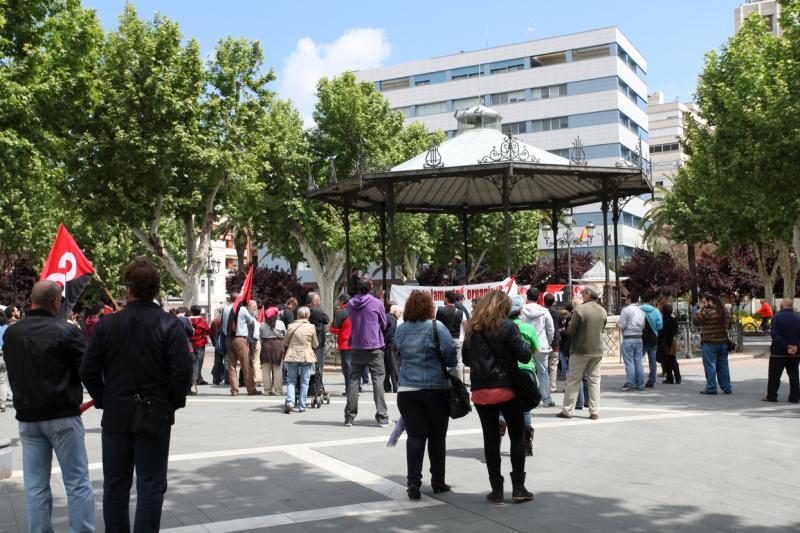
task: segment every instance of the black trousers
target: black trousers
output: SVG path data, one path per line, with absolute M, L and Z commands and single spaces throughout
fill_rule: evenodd
M 523 412 L 516 401 L 513 399 L 504 403 L 488 405 L 475 405 L 478 414 L 480 419 L 483 433 L 485 458 L 488 472 L 490 479 L 501 477 L 500 440 L 498 430 L 498 420 L 501 412 L 506 423 L 509 437 L 511 442 L 510 452 L 513 474 L 521 474 L 525 472 L 525 453 Z
M 397 392 L 398 388 L 399 368 L 399 360 L 398 351 L 395 346 L 384 346 L 384 364 L 386 374 L 384 380 L 384 392 Z
M 422 478 L 422 468 L 426 444 L 430 463 L 431 481 L 437 483 L 444 483 L 445 477 L 446 435 L 449 422 L 448 390 L 423 389 L 421 390 L 399 392 L 397 396 L 397 404 L 406 426 L 408 437 L 406 445 L 407 465 L 407 486 L 420 486 Z
M 664 363 L 666 375 L 666 381 L 671 382 L 678 383 L 681 381 L 681 377 L 679 365 L 677 357 L 673 355 L 664 355 Z
M 228 384 L 227 358 L 225 354 L 215 349 L 214 356 L 214 364 L 212 368 L 212 383 L 215 385 L 223 384 Z
M 788 402 L 798 403 L 800 400 L 800 380 L 799 376 L 800 356 L 771 356 L 769 360 L 768 374 L 767 401 L 777 401 L 780 381 L 785 368 L 789 381 L 789 391 Z
M 102 430 L 102 451 L 104 480 L 103 513 L 106 533 L 126 533 L 130 531 L 129 510 L 130 493 L 134 469 L 136 473 L 136 486 L 137 500 L 133 532 L 139 533 L 159 532 L 163 501 L 167 486 L 167 470 L 170 435 L 170 427 L 162 435 L 155 438 L 144 438 L 129 432 Z

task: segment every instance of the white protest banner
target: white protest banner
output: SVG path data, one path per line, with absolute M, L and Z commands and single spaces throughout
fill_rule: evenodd
M 464 294 L 464 305 L 471 313 L 472 307 L 472 300 L 477 299 L 494 290 L 500 290 L 511 294 L 520 294 L 520 290 L 513 278 L 505 278 L 503 281 L 469 285 L 447 286 L 425 286 L 403 285 L 392 285 L 390 293 L 390 300 L 395 304 L 404 307 L 407 299 L 413 291 L 422 291 L 429 292 L 433 299 L 435 307 L 439 307 L 444 305 L 444 296 L 446 292 L 454 292 Z M 525 294 L 523 289 L 521 294 Z

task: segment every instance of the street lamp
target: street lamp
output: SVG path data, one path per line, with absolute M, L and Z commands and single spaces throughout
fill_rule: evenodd
M 568 273 L 567 294 L 565 299 L 565 303 L 569 303 L 572 299 L 572 288 L 573 282 L 572 278 L 571 257 L 571 246 L 587 245 L 591 243 L 595 236 L 595 230 L 596 226 L 590 220 L 586 225 L 581 233 L 576 237 L 573 231 L 575 222 L 570 209 L 570 213 L 562 218 L 562 225 L 566 228 L 561 235 L 553 235 L 553 228 L 549 225 L 543 222 L 540 226 L 540 230 L 547 246 L 553 244 L 553 238 L 559 244 L 567 247 L 567 261 Z
M 212 320 L 211 297 L 211 287 L 212 275 L 213 275 L 219 272 L 221 264 L 220 260 L 213 259 L 211 252 L 209 250 L 209 254 L 207 258 L 207 267 L 206 271 L 207 277 L 207 317 L 209 324 Z

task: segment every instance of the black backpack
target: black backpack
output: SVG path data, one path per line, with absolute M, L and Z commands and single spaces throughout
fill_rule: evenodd
M 658 336 L 656 332 L 654 332 L 650 324 L 649 320 L 645 317 L 645 325 L 642 333 L 642 337 L 643 345 L 648 346 L 654 346 L 658 345 Z

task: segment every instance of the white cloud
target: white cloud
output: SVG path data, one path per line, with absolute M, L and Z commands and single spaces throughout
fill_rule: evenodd
M 304 38 L 299 40 L 294 51 L 288 57 L 279 84 L 278 91 L 281 97 L 291 99 L 301 113 L 307 126 L 313 126 L 312 112 L 316 101 L 316 86 L 319 79 L 325 76 L 333 76 L 349 70 L 360 70 L 380 66 L 384 60 L 388 58 L 391 52 L 391 47 L 383 30 L 370 28 L 350 29 L 332 43 L 316 43 L 310 38 Z

